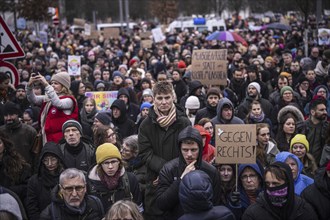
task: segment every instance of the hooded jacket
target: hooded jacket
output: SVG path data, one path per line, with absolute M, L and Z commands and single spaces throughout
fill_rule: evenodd
M 59 183 L 59 177 L 61 172 L 64 168 L 63 155 L 58 146 L 53 142 L 47 142 L 42 149 L 38 165 L 38 173 L 33 175 L 30 179 L 27 186 L 27 196 L 26 203 L 27 213 L 30 219 L 39 219 L 39 216 L 43 209 L 45 209 L 51 202 L 51 189 Z M 46 155 L 55 156 L 58 160 L 58 168 L 55 172 L 55 174 L 50 174 L 46 168 L 42 161 Z
M 261 192 L 263 191 L 263 174 L 260 168 L 257 164 L 240 164 L 238 170 L 238 190 L 240 193 L 240 205 L 236 206 L 229 201 L 228 206 L 235 215 L 235 217 L 239 220 L 245 211 L 251 204 L 250 200 L 242 184 L 242 180 L 240 178 L 244 170 L 248 167 L 254 170 L 257 174 L 259 178 L 259 187 L 255 193 L 256 196 Z M 228 196 L 231 197 L 231 195 Z
M 315 177 L 314 178 L 315 182 L 309 186 L 302 192 L 301 197 L 308 203 L 312 206 L 316 213 L 318 217 L 317 219 L 322 220 L 326 220 L 330 219 L 330 211 L 329 207 L 330 201 L 330 179 L 327 175 L 325 166 L 316 171 Z
M 119 133 L 121 138 L 122 139 L 131 135 L 136 134 L 136 127 L 134 121 L 133 121 L 126 116 L 126 106 L 124 101 L 119 99 L 118 99 L 114 101 L 111 106 L 111 110 L 115 107 L 119 109 L 120 110 L 120 114 L 119 118 L 114 118 L 112 110 L 112 121 L 115 126 L 119 129 Z
M 217 106 L 217 116 L 213 118 L 212 119 L 213 124 L 244 124 L 243 120 L 235 116 L 234 115 L 234 107 L 232 103 L 229 99 L 225 98 L 222 98 L 219 102 Z M 221 115 L 224 105 L 229 105 L 232 109 L 233 112 L 232 115 L 231 119 L 228 121 L 224 120 Z
M 179 188 L 179 198 L 182 205 L 183 210 L 185 214 L 178 219 L 181 220 L 214 220 L 218 219 L 227 220 L 234 220 L 235 218 L 231 211 L 227 208 L 223 206 L 213 206 L 212 200 L 213 196 L 213 190 L 210 178 L 205 172 L 199 170 L 195 170 L 187 174 L 181 181 Z
M 314 180 L 309 177 L 302 174 L 301 173 L 303 169 L 303 165 L 300 160 L 297 156 L 291 153 L 287 152 L 282 152 L 278 154 L 277 153 L 275 160 L 276 161 L 284 162 L 284 164 L 289 157 L 295 160 L 297 164 L 298 168 L 298 171 L 297 176 L 294 180 L 294 190 L 296 195 L 300 195 L 303 190 L 314 182 Z
M 294 194 L 294 186 L 291 171 L 289 166 L 284 163 L 276 162 L 270 165 L 271 166 L 278 167 L 285 171 L 285 175 L 287 180 L 288 188 L 288 195 L 286 204 L 281 208 L 275 207 L 271 204 L 269 199 L 265 191 L 261 193 L 257 199 L 255 204 L 251 205 L 245 212 L 241 220 L 261 220 L 265 219 L 270 220 L 294 220 L 303 219 L 310 220 L 317 219 L 315 213 L 309 204 L 306 203 L 303 199 L 298 196 Z
M 319 89 L 323 88 L 324 89 L 325 89 L 326 93 L 327 107 L 326 105 L 327 109 L 327 114 L 329 119 L 330 115 L 330 99 L 329 88 L 328 90 L 327 86 L 323 85 L 321 85 L 317 86 L 313 91 L 313 94 L 316 95 Z M 310 103 L 307 103 L 304 109 L 304 114 L 308 116 L 310 113 Z
M 207 106 L 203 108 L 198 110 L 195 117 L 195 124 L 199 124 L 197 123 L 203 118 L 207 118 L 211 119 L 215 117 L 216 117 L 217 113 L 217 106 L 211 106 L 207 101 L 206 105 Z
M 205 136 L 205 143 L 203 147 L 203 151 L 202 156 L 203 160 L 209 163 L 212 163 L 214 161 L 215 157 L 215 147 L 211 145 L 210 146 L 211 136 L 202 126 L 198 125 L 195 125 L 194 128 L 196 128 L 200 133 L 202 137 Z
M 181 152 L 181 144 L 183 140 L 189 139 L 194 141 L 198 144 L 199 150 L 199 154 L 195 166 L 196 170 L 202 170 L 208 175 L 211 180 L 212 187 L 214 192 L 212 202 L 214 206 L 220 204 L 220 198 L 221 200 L 220 191 L 220 177 L 219 173 L 215 167 L 209 164 L 202 160 L 202 156 L 203 144 L 202 138 L 198 130 L 190 126 L 188 126 L 180 132 L 178 139 L 179 153 L 179 157 L 167 162 L 161 170 L 159 176 L 159 184 L 156 193 L 156 201 L 160 209 L 166 212 L 166 219 L 176 219 L 181 216 L 183 212 L 179 199 L 179 187 L 181 180 L 181 176 L 185 169 L 187 165 L 183 156 Z
M 133 121 L 135 122 L 137 119 L 138 114 L 140 113 L 139 106 L 131 102 L 130 97 L 129 91 L 125 88 L 120 88 L 118 91 L 117 96 L 117 98 L 118 100 L 121 95 L 125 95 L 128 99 L 128 101 L 125 108 L 127 116 Z

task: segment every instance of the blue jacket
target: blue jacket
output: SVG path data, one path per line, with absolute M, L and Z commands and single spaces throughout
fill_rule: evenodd
M 276 155 L 275 161 L 285 162 L 287 159 L 289 157 L 295 160 L 298 166 L 298 173 L 296 178 L 294 181 L 294 185 L 295 193 L 296 195 L 300 195 L 303 190 L 308 186 L 314 183 L 314 180 L 309 177 L 302 174 L 301 173 L 303 169 L 303 165 L 297 156 L 289 152 L 285 152 L 285 151 Z

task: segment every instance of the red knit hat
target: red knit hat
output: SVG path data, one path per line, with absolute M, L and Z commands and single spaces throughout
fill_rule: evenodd
M 135 63 L 139 61 L 138 59 L 132 58 L 129 62 L 129 66 L 131 66 Z
M 178 68 L 182 69 L 186 68 L 186 65 L 184 61 L 180 60 L 177 65 L 178 67 Z
M 326 169 L 328 171 L 330 171 L 330 159 L 327 164 Z

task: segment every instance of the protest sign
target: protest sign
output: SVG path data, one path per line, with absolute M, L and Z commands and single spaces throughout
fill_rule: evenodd
M 79 76 L 81 73 L 81 57 L 79 56 L 70 56 L 72 55 L 68 56 L 68 72 L 70 76 Z
M 158 43 L 163 41 L 167 38 L 163 35 L 162 29 L 160 28 L 154 28 L 153 30 L 152 28 L 152 33 L 155 43 Z
M 92 31 L 92 26 L 89 24 L 85 23 L 84 28 L 84 33 L 86 36 L 90 36 Z
M 73 21 L 74 25 L 85 27 L 84 26 L 86 22 L 84 19 L 76 18 L 75 17 Z
M 106 38 L 119 38 L 120 34 L 120 29 L 118 28 L 103 28 L 103 36 Z
M 142 48 L 151 48 L 152 46 L 152 42 L 153 44 L 152 40 L 142 40 L 141 42 Z
M 150 36 L 153 34 L 149 31 L 145 31 L 147 32 L 143 32 L 139 33 L 139 34 L 142 40 L 143 39 L 150 39 Z
M 110 110 L 110 108 L 113 102 L 117 99 L 117 95 L 118 91 L 105 91 L 101 92 L 86 92 L 85 95 L 87 97 L 93 98 L 94 99 L 96 103 L 96 107 L 98 111 L 106 111 Z
M 220 124 L 216 126 L 215 136 L 216 146 L 216 163 L 221 164 L 237 164 L 252 163 L 256 163 L 256 124 L 236 125 L 224 125 Z
M 329 29 L 322 28 L 318 29 L 318 44 L 321 45 L 330 45 L 330 29 Z
M 192 66 L 191 70 L 192 74 L 191 73 L 192 80 L 196 80 L 200 81 L 204 85 L 227 85 L 227 52 L 226 48 L 221 50 L 194 50 L 192 57 Z

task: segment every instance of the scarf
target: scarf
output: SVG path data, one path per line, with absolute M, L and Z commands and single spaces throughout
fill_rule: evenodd
M 160 126 L 164 128 L 168 127 L 174 123 L 176 119 L 176 108 L 174 104 L 175 103 L 173 103 L 171 108 L 168 114 L 169 115 L 164 115 L 160 112 L 154 104 L 154 108 L 153 106 L 155 112 L 157 116 L 157 118 L 156 120 Z
M 69 211 L 70 213 L 79 215 L 83 215 L 86 209 L 86 202 L 84 199 L 82 202 L 80 206 L 81 207 L 74 207 L 70 205 L 64 200 L 65 204 L 65 205 Z
M 275 187 L 267 187 L 266 192 L 268 198 L 270 202 L 273 206 L 279 207 L 283 207 L 286 203 L 288 199 L 288 188 L 287 184 L 282 184 L 282 185 Z
M 119 184 L 120 173 L 121 169 L 119 168 L 115 174 L 111 177 L 106 174 L 100 166 L 97 173 L 100 178 L 101 182 L 110 190 L 112 190 L 116 189 Z
M 259 123 L 263 121 L 265 116 L 264 112 L 263 112 L 258 116 L 255 115 L 251 112 L 250 116 L 249 116 L 252 121 L 255 122 Z
M 258 195 L 256 190 L 246 190 L 246 193 L 249 199 L 250 203 L 250 204 L 254 204 L 256 201 Z
M 47 138 L 46 134 L 45 129 L 46 118 L 49 110 L 51 106 L 52 105 L 50 100 L 47 100 L 47 102 L 42 112 L 41 111 L 40 120 L 41 132 L 42 136 L 42 140 L 43 144 L 47 143 Z

